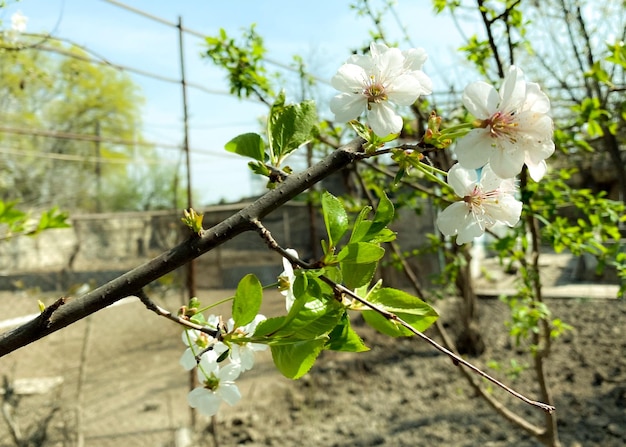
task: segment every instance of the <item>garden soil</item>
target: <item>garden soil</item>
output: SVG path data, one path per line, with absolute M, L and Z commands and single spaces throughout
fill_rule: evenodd
M 41 430 L 50 414 L 44 446 L 74 446 L 79 434 L 87 446 L 260 446 L 336 447 L 359 446 L 540 446 L 539 442 L 495 413 L 472 389 L 449 358 L 417 338 L 393 339 L 377 334 L 356 318 L 355 327 L 371 350 L 360 354 L 324 352 L 310 372 L 297 382 L 286 379 L 274 369 L 269 352 L 260 353 L 254 369 L 243 374 L 238 382 L 243 398 L 234 408 L 224 405 L 214 421 L 196 414 L 194 431 L 188 431 L 193 419 L 185 399 L 191 377 L 177 365 L 184 348 L 177 325 L 147 311 L 136 299 L 130 298 L 122 305 L 114 306 L 0 359 L 0 375 L 12 384 L 19 401 L 16 409 L 9 410 L 23 437 Z M 626 446 L 626 300 L 572 296 L 546 300 L 553 316 L 573 327 L 556 340 L 546 370 L 553 394 L 562 446 Z M 540 397 L 524 347 L 515 344 L 503 322 L 510 316 L 507 305 L 498 299 L 488 298 L 479 300 L 479 327 L 487 347 L 483 356 L 467 359 L 533 400 Z M 0 316 L 5 320 L 37 311 L 35 291 L 0 294 Z M 490 393 L 528 421 L 541 425 L 544 413 L 520 401 L 495 386 L 484 382 Z M 457 302 L 450 298 L 434 303 L 445 326 L 453 335 L 457 329 Z M 268 292 L 263 310 L 269 316 L 284 310 L 283 296 Z M 153 296 L 158 303 L 175 311 L 181 300 L 180 295 Z M 0 447 L 16 445 L 9 434 L 5 417 L 0 420 Z M 230 291 L 203 291 L 199 297 L 206 302 L 229 296 Z M 496 291 L 504 287 L 502 281 L 481 284 Z M 33 390 L 33 384 L 47 384 L 41 390 Z

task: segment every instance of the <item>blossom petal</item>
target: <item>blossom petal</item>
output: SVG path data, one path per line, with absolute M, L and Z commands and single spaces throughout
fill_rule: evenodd
M 449 236 L 453 236 L 457 234 L 459 228 L 463 226 L 471 213 L 468 207 L 464 202 L 460 201 L 450 205 L 441 212 L 436 220 L 436 224 L 442 234 Z
M 544 176 L 547 172 L 547 163 L 543 160 L 537 163 L 533 163 L 532 161 L 527 158 L 525 162 L 528 168 L 528 172 L 530 176 L 534 181 L 539 182 Z
M 501 140 L 498 149 L 492 152 L 489 161 L 491 168 L 496 175 L 503 179 L 512 178 L 521 172 L 525 158 L 525 153 L 507 140 Z
M 333 87 L 341 92 L 352 93 L 357 93 L 361 91 L 363 86 L 363 82 L 369 78 L 363 67 L 355 64 L 343 64 L 338 70 L 331 80 L 331 84 Z
M 403 125 L 403 119 L 395 111 L 392 107 L 385 103 L 378 103 L 376 104 L 371 104 L 371 108 L 367 114 L 369 124 L 374 132 L 380 137 L 384 137 L 390 134 L 400 133 Z
M 404 65 L 407 70 L 414 71 L 421 70 L 428 57 L 426 51 L 422 48 L 414 48 L 401 52 L 405 58 Z
M 241 367 L 237 364 L 230 363 L 222 368 L 218 371 L 217 375 L 220 379 L 220 381 L 233 381 L 237 379 L 241 372 Z
M 491 155 L 494 151 L 493 142 L 488 129 L 477 128 L 472 130 L 466 135 L 457 141 L 455 147 L 455 151 L 458 161 L 464 168 L 471 169 L 477 169 L 483 166 L 488 162 Z
M 216 392 L 219 396 L 222 399 L 231 406 L 236 404 L 241 398 L 241 394 L 238 388 L 235 384 L 231 383 L 226 383 L 228 384 L 221 385 Z
M 500 222 L 502 222 L 512 227 L 512 226 L 516 225 L 520 218 L 522 209 L 522 202 L 518 201 L 511 195 L 504 195 L 499 198 L 497 204 L 484 204 L 487 213 L 494 219 Z
M 193 408 L 197 408 L 203 415 L 212 416 L 217 414 L 221 401 L 220 397 L 211 391 L 200 387 L 189 392 L 187 398 L 189 405 Z
M 497 91 L 490 84 L 480 81 L 469 84 L 465 89 L 462 98 L 463 103 L 469 112 L 474 116 L 481 119 L 487 119 L 497 109 L 500 98 Z
M 526 83 L 526 98 L 522 108 L 526 110 L 530 110 L 536 113 L 545 114 L 549 112 L 550 108 L 550 102 L 548 96 L 543 92 L 541 90 L 539 85 L 535 83 Z
M 389 101 L 391 101 L 400 106 L 409 106 L 413 104 L 423 90 L 423 88 L 417 77 L 411 74 L 407 74 L 397 77 L 387 93 Z
M 179 361 L 179 364 L 187 371 L 189 371 L 196 367 L 196 365 L 197 365 L 195 356 L 193 352 L 190 348 L 187 348 L 182 355 Z
M 477 175 L 475 170 L 471 169 L 466 169 L 458 163 L 451 167 L 448 173 L 447 180 L 448 184 L 452 187 L 456 195 L 462 198 L 470 193 L 477 181 Z
M 484 229 L 476 219 L 473 213 L 469 213 L 464 226 L 459 229 L 456 240 L 457 245 L 462 245 L 469 242 L 473 241 L 477 237 L 479 237 L 484 234 Z
M 526 83 L 524 79 L 523 71 L 517 67 L 511 66 L 507 74 L 506 74 L 499 92 L 501 99 L 499 107 L 499 110 L 505 113 L 512 111 L 517 111 L 521 109 L 526 99 Z
M 342 93 L 332 98 L 330 102 L 330 109 L 335 114 L 335 118 L 339 121 L 346 122 L 357 118 L 367 106 L 367 99 L 365 96 L 358 94 L 346 93 Z

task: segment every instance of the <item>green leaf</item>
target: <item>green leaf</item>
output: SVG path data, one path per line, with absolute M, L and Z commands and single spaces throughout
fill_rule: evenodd
M 359 242 L 364 240 L 369 231 L 371 227 L 373 222 L 366 219 L 372 208 L 366 205 L 360 212 L 357 217 L 355 221 L 351 236 L 349 242 Z
M 341 268 L 343 276 L 343 284 L 349 289 L 353 290 L 369 284 L 373 279 L 378 263 L 374 262 L 375 263 L 367 264 L 341 263 Z
M 298 379 L 308 372 L 323 349 L 328 339 L 327 335 L 317 339 L 309 340 L 300 340 L 289 344 L 279 345 L 271 345 L 272 358 L 278 370 L 286 377 L 292 379 Z
M 253 337 L 266 337 L 271 336 L 278 331 L 284 326 L 287 319 L 284 315 L 280 317 L 269 318 L 260 322 L 257 326 Z
M 338 259 L 340 262 L 344 285 L 352 290 L 370 283 L 376 270 L 379 260 L 383 257 L 385 250 L 376 244 L 365 242 L 353 242 L 345 246 L 338 254 Z
M 237 287 L 232 306 L 232 317 L 236 327 L 241 327 L 251 322 L 258 313 L 262 302 L 263 290 L 261 283 L 256 276 L 251 273 L 242 278 Z
M 377 305 L 385 310 L 394 314 L 409 324 L 415 329 L 422 332 L 436 321 L 438 316 L 435 310 L 430 306 L 418 298 L 400 290 L 389 288 L 381 288 L 374 291 L 369 297 L 370 302 Z M 389 320 L 373 310 L 364 310 L 363 315 L 366 322 L 377 330 L 387 335 L 395 337 L 413 335 L 410 331 L 399 324 Z
M 352 328 L 350 324 L 350 320 L 348 315 L 345 311 L 340 322 L 330 334 L 330 339 L 325 348 L 329 350 L 351 352 L 361 352 L 368 351 L 369 349 L 360 337 Z
M 263 141 L 260 135 L 255 133 L 245 133 L 234 138 L 225 144 L 225 149 L 230 152 L 235 153 L 242 156 L 249 157 L 262 162 L 265 158 Z
M 376 262 L 384 256 L 385 250 L 377 244 L 366 242 L 353 242 L 344 246 L 337 256 L 338 260 L 343 263 L 366 264 Z
M 317 113 L 314 101 L 305 101 L 299 104 L 284 105 L 284 97 L 282 97 L 272 106 L 268 120 L 268 132 L 270 144 L 270 155 L 271 161 L 274 166 L 279 166 L 287 155 L 312 139 L 317 122 Z
M 389 199 L 385 193 L 383 192 L 376 210 L 372 227 L 369 232 L 373 234 L 377 233 L 386 227 L 393 220 L 394 214 L 394 208 L 393 204 Z
M 339 199 L 326 191 L 322 196 L 322 210 L 327 232 L 329 239 L 330 246 L 334 248 L 346 232 L 349 226 L 348 216 L 343 205 Z

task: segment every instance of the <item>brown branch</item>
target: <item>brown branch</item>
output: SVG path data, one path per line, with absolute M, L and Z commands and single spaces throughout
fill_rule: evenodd
M 82 319 L 104 308 L 125 297 L 136 295 L 146 285 L 242 233 L 256 228 L 252 221 L 262 218 L 323 179 L 365 156 L 362 149 L 363 139 L 357 138 L 330 154 L 318 163 L 302 172 L 290 176 L 277 187 L 240 211 L 209 229 L 204 231 L 201 236 L 194 235 L 177 246 L 77 299 L 69 300 L 62 299 L 44 311 L 41 315 L 27 323 L 0 335 L 0 357 L 16 350 Z

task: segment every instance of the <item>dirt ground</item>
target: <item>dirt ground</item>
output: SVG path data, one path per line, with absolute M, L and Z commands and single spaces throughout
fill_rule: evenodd
M 224 406 L 214 424 L 218 446 L 449 446 L 535 446 L 539 444 L 495 414 L 480 398 L 476 397 L 450 360 L 416 338 L 392 339 L 377 334 L 362 324 L 355 327 L 372 350 L 359 354 L 324 352 L 309 374 L 297 382 L 286 379 L 274 370 L 269 352 L 260 354 L 254 369 L 243 374 L 238 382 L 243 398 L 235 407 Z M 48 446 L 71 446 L 80 431 L 87 446 L 182 446 L 182 428 L 190 426 L 190 412 L 186 404 L 189 375 L 180 368 L 177 361 L 183 351 L 179 327 L 145 310 L 139 302 L 131 299 L 124 304 L 110 308 L 34 344 L 0 359 L 0 375 L 12 379 L 18 391 L 33 381 L 41 383 L 43 378 L 63 378 L 61 383 L 42 393 L 22 395 L 15 417 L 24 434 L 40 426 L 54 404 L 58 406 L 48 430 Z M 555 398 L 561 439 L 564 446 L 626 446 L 626 300 L 587 298 L 583 295 L 547 300 L 553 315 L 574 327 L 557 341 L 548 364 L 548 376 Z M 480 325 L 488 348 L 485 354 L 470 361 L 532 398 L 538 398 L 537 387 L 529 370 L 514 377 L 486 368 L 487 361 L 496 360 L 507 366 L 512 358 L 520 365 L 528 363 L 509 337 L 502 323 L 509 313 L 505 304 L 493 298 L 480 300 Z M 0 293 L 0 317 L 4 320 L 36 312 L 36 298 L 31 293 Z M 541 423 L 542 413 L 492 387 L 492 394 L 535 423 Z M 198 437 L 192 445 L 215 446 L 210 421 L 199 416 L 196 424 Z M 453 330 L 455 301 L 445 300 L 434 304 L 446 325 Z M 271 315 L 284 307 L 281 295 L 268 293 L 263 311 Z M 199 296 L 206 302 L 229 296 L 229 291 L 203 291 Z M 4 418 L 0 422 L 0 446 L 13 446 Z M 175 311 L 182 297 L 171 294 L 167 298 L 155 300 Z

